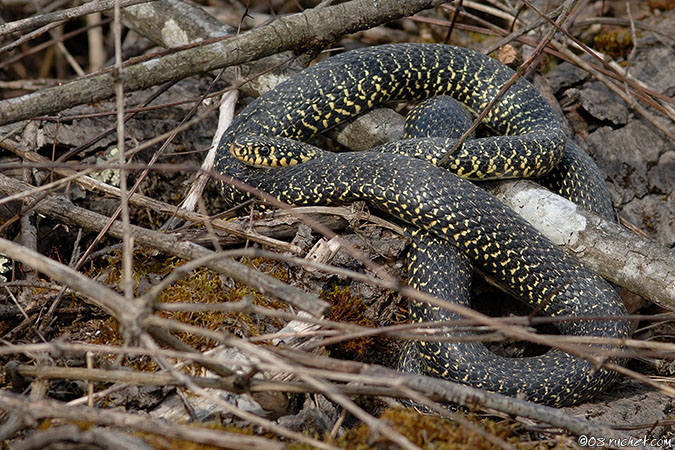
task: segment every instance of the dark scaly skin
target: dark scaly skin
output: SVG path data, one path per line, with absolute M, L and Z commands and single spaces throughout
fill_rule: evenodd
M 376 150 L 381 151 L 395 152 L 426 159 L 436 165 L 438 161 L 462 134 L 471 126 L 473 119 L 468 110 L 456 101 L 446 96 L 438 96 L 428 100 L 413 108 L 406 117 L 404 140 L 387 144 Z M 560 161 L 552 170 L 538 179 L 539 183 L 580 206 L 610 221 L 615 221 L 615 215 L 610 196 L 601 172 L 591 157 L 570 138 L 566 144 Z M 450 169 L 464 178 L 482 180 L 487 178 L 467 176 L 473 170 L 468 168 L 457 171 L 458 166 L 468 166 L 467 162 L 459 158 Z M 448 139 L 432 139 L 429 145 L 417 145 L 418 142 L 425 144 L 420 138 L 441 138 Z M 513 177 L 526 176 L 512 167 L 509 171 Z M 476 154 L 474 158 L 484 158 L 484 155 Z M 407 139 L 416 139 L 410 142 L 406 145 Z M 508 176 L 488 178 L 510 178 Z
M 467 49 L 434 44 L 393 44 L 361 49 L 341 54 L 306 69 L 262 96 L 239 114 L 221 139 L 215 167 L 219 172 L 245 182 L 250 176 L 253 181 L 260 175 L 231 156 L 227 150 L 236 136 L 247 134 L 282 137 L 304 141 L 377 106 L 388 102 L 421 100 L 442 94 L 453 96 L 473 112 L 480 112 L 514 72 L 489 57 Z M 481 172 L 474 179 L 513 177 L 536 177 L 546 173 L 560 161 L 566 138 L 561 122 L 546 102 L 526 80 L 518 80 L 486 117 L 484 123 L 501 136 L 479 139 L 466 143 L 454 153 L 448 165 L 465 178 L 468 172 Z M 222 185 L 223 197 L 234 206 L 248 197 L 230 186 Z M 464 161 L 477 154 L 488 155 L 484 166 L 466 169 Z M 522 165 L 526 168 L 514 174 L 511 169 Z M 510 162 L 506 170 L 501 169 Z
M 519 297 L 544 316 L 597 316 L 620 317 L 626 314 L 623 304 L 611 286 L 601 278 L 580 266 L 578 262 L 545 238 L 523 219 L 485 191 L 445 170 L 404 155 L 366 151 L 336 154 L 325 152 L 321 157 L 296 166 L 272 170 L 265 179 L 257 180 L 255 187 L 287 203 L 298 205 L 337 205 L 361 200 L 434 236 L 436 246 L 425 236 L 420 239 L 425 245 L 418 249 L 419 258 L 410 261 L 412 283 L 421 289 L 449 298 L 462 288 L 448 273 L 447 259 L 457 252 L 447 252 L 447 244 L 457 247 L 461 255 L 472 260 L 477 267 L 501 281 Z M 615 372 L 597 370 L 588 362 L 555 350 L 541 357 L 517 359 L 499 358 L 474 346 L 445 346 L 437 356 L 434 342 L 421 353 L 428 360 L 425 368 L 436 375 L 452 379 L 463 373 L 456 381 L 550 405 L 567 405 L 586 400 L 604 389 L 616 379 Z M 629 336 L 629 325 L 623 320 L 561 322 L 560 329 L 563 334 L 570 335 L 624 338 Z M 285 155 L 296 141 L 254 136 L 241 136 L 234 141 L 233 150 L 242 155 L 253 154 L 263 147 Z M 419 310 L 423 320 L 438 320 L 444 310 L 423 306 Z
M 250 143 L 278 148 L 282 146 L 277 140 L 265 141 L 265 137 L 281 136 L 304 140 L 380 103 L 396 100 L 416 100 L 440 93 L 448 93 L 478 112 L 513 72 L 486 57 L 467 50 L 435 45 L 401 45 L 372 48 L 335 57 L 304 72 L 278 87 L 245 109 L 222 139 L 217 164 L 220 171 L 272 194 L 280 200 L 295 204 L 338 204 L 362 200 L 457 247 L 485 271 L 500 279 L 523 299 L 538 308 L 543 315 L 596 315 L 620 316 L 626 313 L 621 302 L 605 282 L 584 269 L 492 197 L 469 183 L 421 161 L 398 155 L 366 153 L 342 154 L 271 172 L 256 172 L 235 160 L 226 152 L 233 143 L 246 147 Z M 529 84 L 521 80 L 486 118 L 487 125 L 499 133 L 509 135 L 467 142 L 450 159 L 486 150 L 488 167 L 477 175 L 489 174 L 491 161 L 528 160 L 522 176 L 540 176 L 557 163 L 565 143 L 561 125 L 550 108 Z M 551 404 L 568 404 L 583 400 L 603 389 L 614 379 L 614 375 L 603 370 L 596 371 L 582 359 L 567 357 L 556 359 L 542 366 L 532 366 L 526 385 L 514 379 L 508 367 L 496 376 L 496 390 Z M 589 321 L 565 325 L 563 332 L 571 334 L 623 337 L 629 334 L 624 321 Z M 490 378 L 491 367 L 485 367 L 478 357 L 473 363 L 476 383 Z M 420 276 L 436 276 L 432 258 L 426 258 L 419 269 Z M 234 204 L 246 197 L 224 185 L 223 195 Z M 452 368 L 441 356 L 437 361 L 441 367 Z M 246 134 L 262 134 L 248 143 Z M 517 387 L 501 389 L 500 384 L 513 384 Z M 474 354 L 462 355 L 471 363 Z
M 471 127 L 473 120 L 471 113 L 459 102 L 448 96 L 436 96 L 422 102 L 410 110 L 405 119 L 403 139 L 411 139 L 434 136 L 452 138 L 458 139 Z M 476 136 L 473 132 L 467 139 L 472 139 Z
M 557 405 L 582 401 L 583 395 L 576 394 L 565 397 L 556 394 L 567 389 L 578 390 L 568 385 L 572 380 L 561 370 L 575 364 L 574 358 L 560 350 L 552 350 L 541 356 L 525 358 L 508 358 L 496 355 L 479 342 L 448 342 L 421 341 L 409 343 L 403 348 L 398 370 L 420 374 L 426 374 L 460 381 L 469 385 L 514 396 L 518 395 Z M 408 257 L 409 286 L 469 308 L 470 288 L 473 269 L 470 260 L 455 247 L 429 233 L 419 230 L 408 230 L 412 239 Z M 561 163 L 541 181 L 553 190 L 572 201 L 610 220 L 613 214 L 607 191 L 596 164 L 574 143 L 566 146 Z M 417 106 L 406 118 L 404 138 L 411 139 L 433 136 L 459 138 L 471 125 L 472 119 L 459 103 L 448 97 L 436 97 Z M 408 306 L 411 322 L 461 320 L 462 316 L 443 308 L 412 300 Z M 575 381 L 580 385 L 595 385 L 602 390 L 603 384 L 590 375 Z M 533 373 L 548 373 L 548 380 L 533 385 L 531 378 Z M 408 405 L 427 413 L 426 407 L 413 402 Z M 490 368 L 490 371 L 475 371 L 477 365 Z M 456 337 L 471 334 L 454 331 Z M 589 396 L 593 394 L 593 390 L 586 390 Z M 431 359 L 425 355 L 437 355 Z
M 590 211 L 612 222 L 616 221 L 616 217 L 609 192 L 601 172 L 591 157 L 570 138 L 567 143 L 561 159 L 555 169 L 540 178 L 538 182 L 544 186 Z

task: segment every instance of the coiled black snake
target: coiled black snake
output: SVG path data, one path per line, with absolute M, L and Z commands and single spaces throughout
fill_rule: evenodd
M 266 171 L 253 170 L 232 156 L 230 150 L 251 158 L 281 157 L 295 151 L 296 141 L 303 141 L 383 102 L 419 100 L 440 94 L 450 94 L 475 112 L 484 107 L 513 72 L 479 53 L 451 46 L 415 44 L 395 44 L 348 52 L 320 63 L 281 84 L 242 110 L 221 140 L 216 167 L 222 173 L 257 187 L 285 202 L 300 205 L 345 203 L 363 199 L 374 207 L 435 236 L 438 245 L 453 244 L 477 266 L 500 281 L 544 316 L 623 316 L 626 311 L 612 287 L 547 240 L 520 217 L 473 184 L 415 157 L 385 152 L 342 153 L 317 158 L 295 166 Z M 449 158 L 448 168 L 469 179 L 543 176 L 559 162 L 567 141 L 558 117 L 530 84 L 522 80 L 516 83 L 488 114 L 484 123 L 500 135 L 466 142 Z M 424 351 L 424 359 L 432 361 L 439 375 L 455 376 L 457 363 L 467 368 L 459 381 L 549 404 L 571 404 L 588 398 L 613 382 L 614 374 L 563 352 L 550 352 L 534 359 L 504 360 L 501 369 L 467 345 L 450 354 L 445 351 Z M 625 320 L 588 320 L 561 322 L 561 333 L 587 336 L 626 337 L 630 333 Z M 419 286 L 439 281 L 444 262 L 429 255 L 435 244 L 431 243 L 416 262 Z M 448 150 L 455 141 L 448 138 L 429 138 L 423 142 L 407 141 L 390 145 L 410 153 L 418 145 Z M 224 197 L 234 204 L 247 197 L 226 184 L 222 187 Z M 524 372 L 513 372 L 520 363 Z

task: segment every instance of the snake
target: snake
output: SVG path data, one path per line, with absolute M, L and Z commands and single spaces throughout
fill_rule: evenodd
M 533 373 L 542 373 L 551 367 L 562 368 L 566 365 L 560 362 L 568 356 L 559 351 L 550 351 L 542 356 L 516 359 L 497 356 L 480 342 L 465 342 L 410 341 L 402 350 L 398 366 L 399 371 L 463 380 L 474 387 L 502 386 L 501 392 L 513 395 L 528 393 L 530 398 L 550 399 L 545 389 L 559 390 L 550 382 L 533 385 L 528 378 Z M 472 268 L 471 261 L 456 248 L 418 229 L 405 229 L 411 240 L 407 259 L 409 284 L 441 298 L 452 299 L 456 303 L 469 307 Z M 569 140 L 557 167 L 537 181 L 554 192 L 610 221 L 615 219 L 608 190 L 595 163 L 577 144 Z M 419 104 L 406 116 L 404 139 L 435 136 L 460 138 L 472 125 L 472 115 L 460 104 L 448 96 L 437 96 Z M 408 303 L 410 320 L 420 322 L 426 320 L 445 322 L 463 319 L 461 315 L 446 309 L 413 300 Z M 424 413 L 434 411 L 419 402 L 402 400 L 403 404 Z M 473 369 L 477 363 L 491 369 L 477 374 Z M 470 332 L 453 330 L 453 337 L 470 336 Z M 444 355 L 444 358 L 423 358 L 428 354 Z M 565 380 L 562 376 L 548 373 L 552 379 Z M 513 382 L 502 384 L 506 373 Z M 453 361 L 449 364 L 439 365 L 439 360 Z M 462 355 L 471 355 L 471 361 L 466 360 Z M 556 397 L 548 403 L 560 402 Z M 532 389 L 541 391 L 533 394 Z
M 611 286 L 537 232 L 529 223 L 469 180 L 544 176 L 560 163 L 569 144 L 558 116 L 540 95 L 526 80 L 519 79 L 484 117 L 484 123 L 496 135 L 463 142 L 440 167 L 435 166 L 458 140 L 446 137 L 411 139 L 393 142 L 373 151 L 333 153 L 296 159 L 296 155 L 316 150 L 303 142 L 381 104 L 403 101 L 418 101 L 438 95 L 450 95 L 476 114 L 485 107 L 514 72 L 485 55 L 464 48 L 434 44 L 391 44 L 350 51 L 324 60 L 288 79 L 244 108 L 220 140 L 215 168 L 227 178 L 243 182 L 282 201 L 296 205 L 328 205 L 343 204 L 361 200 L 420 231 L 424 236 L 414 267 L 417 274 L 414 284 L 422 289 L 435 286 L 448 271 L 447 263 L 436 256 L 434 248 L 451 246 L 480 269 L 500 281 L 519 298 L 532 306 L 540 315 L 578 317 L 588 316 L 609 318 L 563 321 L 558 328 L 565 335 L 623 338 L 629 336 L 625 307 Z M 469 370 L 456 381 L 546 404 L 559 405 L 579 403 L 601 392 L 616 379 L 616 374 L 585 359 L 555 350 L 535 359 L 503 360 L 503 370 L 495 371 L 490 361 L 470 347 L 463 347 L 455 353 L 424 351 L 422 358 L 435 368 L 436 375 L 451 378 L 458 360 Z M 251 195 L 224 182 L 220 185 L 223 198 L 234 206 Z M 284 166 L 273 170 L 251 168 L 271 161 L 285 161 Z M 441 289 L 462 290 L 457 281 L 443 277 Z M 433 308 L 425 308 L 422 319 L 434 320 Z M 518 374 L 512 370 L 519 363 L 523 369 Z

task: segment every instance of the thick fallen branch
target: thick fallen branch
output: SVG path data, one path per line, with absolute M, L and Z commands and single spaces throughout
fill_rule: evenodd
M 353 0 L 346 3 L 328 7 L 307 10 L 300 14 L 281 17 L 270 24 L 224 40 L 180 51 L 155 59 L 126 67 L 122 75 L 125 92 L 147 88 L 168 81 L 179 79 L 220 68 L 244 63 L 287 50 L 317 43 L 330 43 L 340 36 L 413 14 L 419 11 L 441 4 L 444 0 L 413 0 L 403 3 L 393 0 Z M 114 95 L 115 76 L 112 71 L 99 75 L 81 79 L 60 86 L 42 90 L 16 98 L 0 101 L 0 125 L 27 119 L 39 115 L 54 113 L 76 105 L 103 100 Z
M 179 0 L 165 0 L 161 2 L 143 4 L 137 7 L 125 8 L 122 12 L 122 18 L 126 26 L 160 46 L 167 48 L 184 46 L 217 37 L 237 35 L 237 29 L 224 24 L 198 6 Z M 249 95 L 257 97 L 302 68 L 293 57 L 291 51 L 278 54 L 273 54 L 250 63 L 228 68 L 223 72 L 223 78 L 231 84 L 237 84 L 237 88 Z

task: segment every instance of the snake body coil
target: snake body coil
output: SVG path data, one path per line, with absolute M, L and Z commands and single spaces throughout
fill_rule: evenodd
M 513 72 L 493 60 L 471 51 L 448 46 L 404 44 L 376 47 L 345 53 L 305 70 L 252 103 L 238 116 L 221 140 L 217 168 L 223 173 L 258 188 L 291 204 L 337 204 L 361 200 L 436 237 L 421 253 L 415 262 L 417 282 L 422 288 L 442 282 L 438 274 L 447 272 L 446 262 L 430 256 L 434 246 L 452 244 L 486 272 L 505 283 L 514 293 L 537 309 L 540 315 L 580 317 L 585 315 L 616 317 L 626 314 L 621 302 L 609 284 L 584 268 L 493 197 L 464 180 L 425 161 L 397 154 L 372 152 L 346 153 L 318 158 L 296 166 L 262 172 L 253 170 L 233 157 L 228 150 L 254 153 L 262 150 L 284 153 L 284 147 L 294 143 L 276 138 L 288 138 L 303 141 L 383 102 L 421 99 L 440 94 L 450 94 L 476 112 L 486 105 Z M 466 177 L 479 179 L 520 176 L 542 176 L 558 163 L 567 141 L 559 121 L 549 106 L 527 82 L 519 81 L 486 117 L 487 126 L 504 135 L 465 142 L 453 155 L 447 167 Z M 425 351 L 423 357 L 433 362 L 437 375 L 456 376 L 458 365 L 469 368 L 458 381 L 548 404 L 571 404 L 588 398 L 613 382 L 614 374 L 563 352 L 551 352 L 535 359 L 504 360 L 499 364 L 468 346 L 451 355 L 444 351 Z M 629 332 L 626 322 L 619 320 L 563 321 L 560 327 L 563 334 L 612 337 L 627 337 Z M 238 191 L 224 184 L 222 194 L 234 204 L 246 197 Z M 426 319 L 434 319 L 434 311 L 429 307 Z
M 434 375 L 444 378 L 459 380 L 476 387 L 493 388 L 500 385 L 502 393 L 540 399 L 551 398 L 551 394 L 560 392 L 559 382 L 568 380 L 564 372 L 566 366 L 574 366 L 573 358 L 558 350 L 552 350 L 540 356 L 525 358 L 509 358 L 495 355 L 481 342 L 410 341 L 401 352 L 399 371 Z M 408 230 L 411 240 L 408 257 L 409 284 L 443 299 L 452 299 L 455 303 L 470 307 L 471 261 L 455 247 L 427 232 L 418 229 Z M 580 147 L 570 141 L 565 148 L 561 161 L 555 169 L 538 181 L 559 194 L 608 220 L 613 220 L 613 211 L 606 188 L 596 165 Z M 445 96 L 439 96 L 428 100 L 415 107 L 406 118 L 404 139 L 439 136 L 459 138 L 471 126 L 472 120 L 466 109 L 453 99 Z M 461 315 L 446 309 L 413 300 L 409 304 L 410 321 L 433 321 L 444 322 L 464 319 Z M 533 373 L 548 373 L 548 382 L 533 385 L 531 379 Z M 413 402 L 409 405 L 423 412 L 431 411 L 423 405 Z M 471 336 L 466 331 L 450 330 L 453 336 Z M 475 366 L 489 367 L 490 370 L 475 372 Z M 551 403 L 562 402 L 558 397 L 551 399 Z M 442 355 L 430 359 L 424 355 Z M 593 380 L 585 380 L 592 384 Z
M 259 98 L 236 117 L 221 139 L 216 167 L 222 173 L 242 181 L 254 182 L 259 176 L 248 167 L 228 154 L 229 147 L 236 135 L 251 134 L 280 137 L 304 141 L 382 104 L 400 101 L 416 101 L 443 94 L 452 96 L 476 113 L 484 109 L 514 72 L 483 54 L 457 47 L 429 44 L 393 44 L 356 50 L 338 55 L 302 71 Z M 501 136 L 480 139 L 465 143 L 453 155 L 447 166 L 461 177 L 472 179 L 534 177 L 544 175 L 559 162 L 566 140 L 561 122 L 550 107 L 531 85 L 520 79 L 491 110 L 483 122 Z M 246 198 L 240 191 L 223 187 L 224 198 L 235 204 Z

